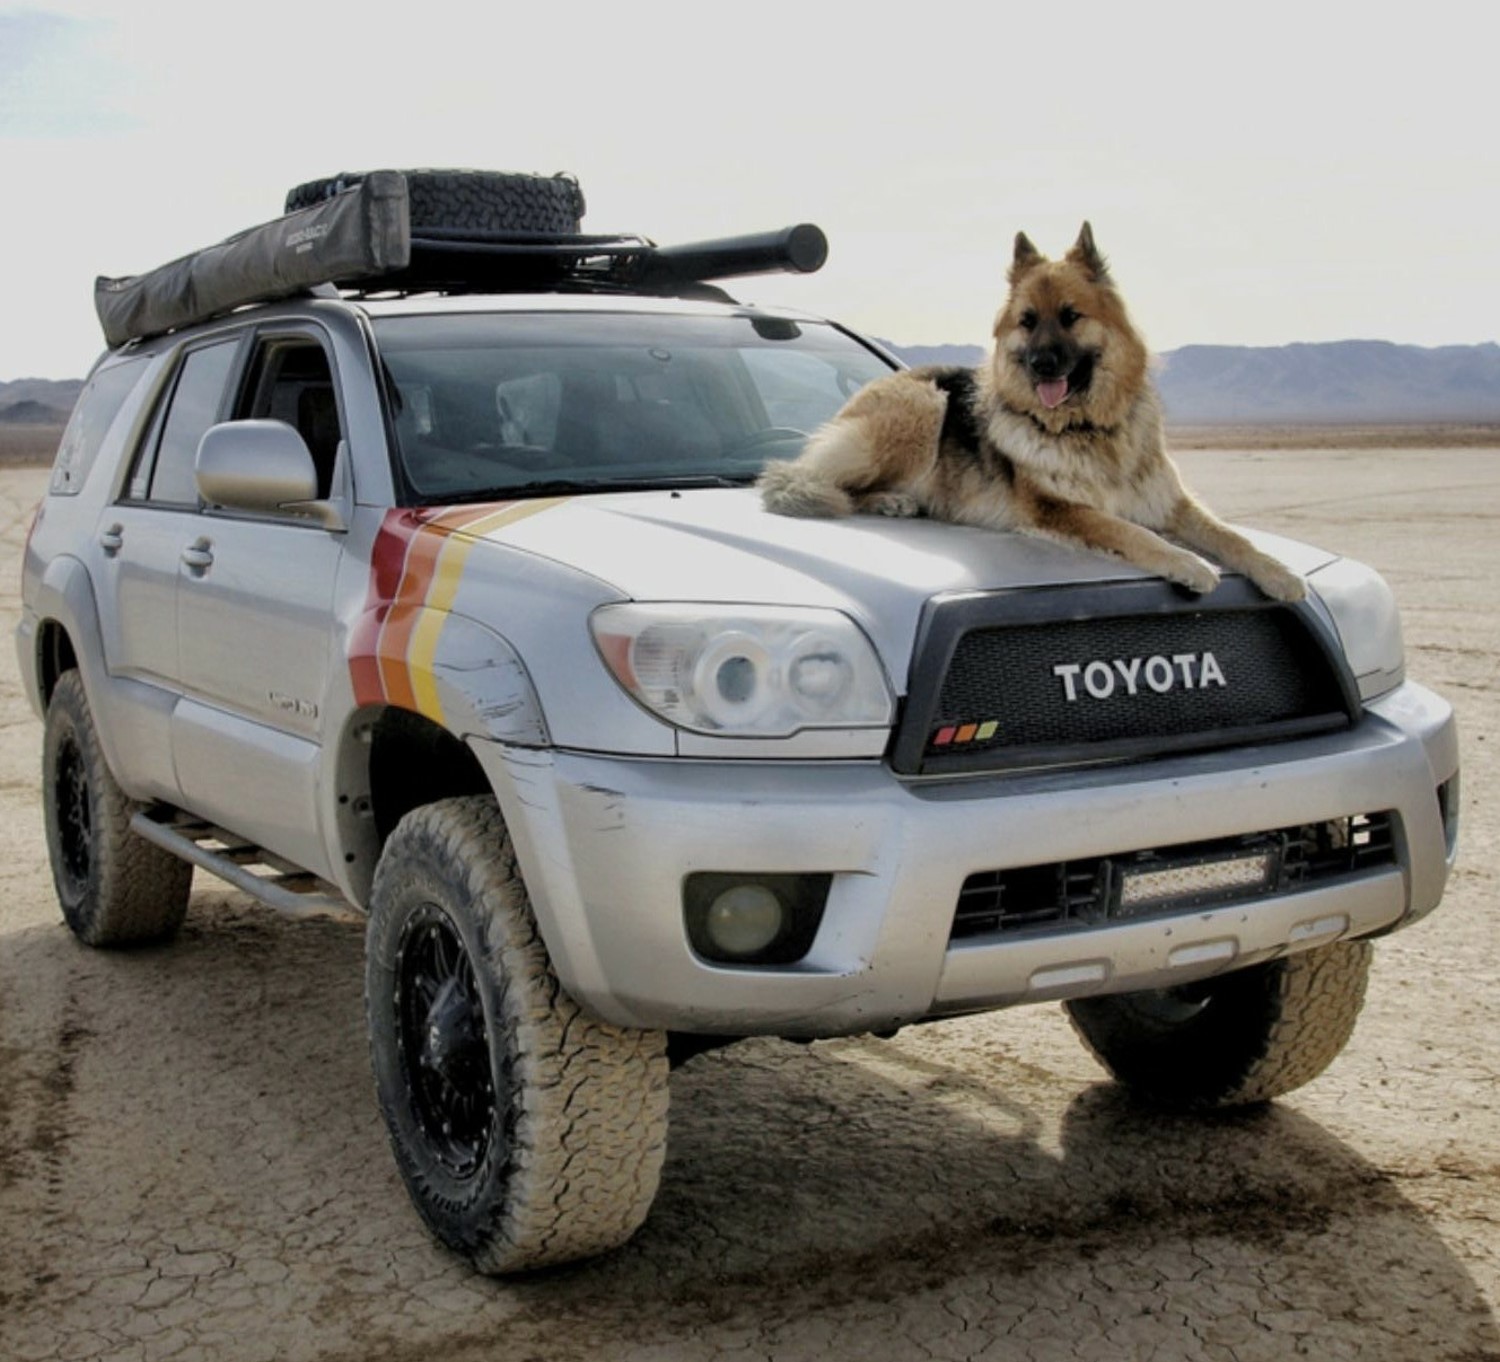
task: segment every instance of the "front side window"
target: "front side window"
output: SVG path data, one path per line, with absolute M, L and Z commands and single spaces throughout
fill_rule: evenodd
M 417 502 L 435 502 L 544 494 L 555 491 L 749 482 L 770 458 L 793 458 L 810 432 L 867 382 L 891 370 L 877 355 L 830 325 L 763 318 L 577 313 L 470 314 L 379 319 L 374 325 L 386 373 L 402 467 Z
M 248 374 L 232 419 L 277 419 L 290 425 L 300 433 L 312 456 L 317 473 L 319 498 L 329 497 L 339 447 L 344 436 L 333 375 L 327 353 L 317 341 L 300 337 L 280 337 L 261 341 L 249 366 Z

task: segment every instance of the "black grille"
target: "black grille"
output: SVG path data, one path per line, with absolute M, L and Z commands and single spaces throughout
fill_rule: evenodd
M 1366 871 L 1396 864 L 1394 815 L 1387 811 L 1215 840 L 1004 870 L 979 872 L 968 877 L 960 893 L 951 933 L 953 939 L 1062 927 L 1083 928 L 1237 902 L 1332 882 Z M 1185 893 L 1135 906 L 1125 902 L 1124 885 L 1131 874 L 1240 861 L 1264 863 L 1264 875 L 1256 884 Z
M 1111 588 L 964 598 L 930 606 L 894 761 L 902 772 L 996 769 L 1154 756 L 1168 752 L 1291 736 L 1346 725 L 1358 708 L 1351 682 L 1325 626 L 1309 607 L 1266 602 L 1244 582 L 1222 584 L 1209 603 L 1187 600 L 1160 583 L 1133 583 Z

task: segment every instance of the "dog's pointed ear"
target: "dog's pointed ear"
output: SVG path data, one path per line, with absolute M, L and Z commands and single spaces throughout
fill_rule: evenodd
M 1024 232 L 1018 232 L 1015 239 L 1013 258 L 1008 277 L 1010 283 L 1014 284 L 1026 272 L 1043 261 L 1043 257 Z
M 1109 274 L 1107 261 L 1099 251 L 1095 243 L 1090 223 L 1086 220 L 1082 225 L 1078 238 L 1068 253 L 1067 259 L 1085 272 L 1092 281 L 1100 283 L 1108 282 Z

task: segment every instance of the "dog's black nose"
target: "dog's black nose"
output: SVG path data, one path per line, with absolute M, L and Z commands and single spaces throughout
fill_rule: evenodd
M 1057 378 L 1066 372 L 1066 363 L 1061 351 L 1049 347 L 1029 351 L 1026 358 L 1029 369 L 1036 378 L 1044 380 Z

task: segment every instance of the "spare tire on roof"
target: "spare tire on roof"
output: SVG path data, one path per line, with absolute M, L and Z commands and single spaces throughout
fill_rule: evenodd
M 411 229 L 414 234 L 446 229 L 478 234 L 507 233 L 578 234 L 586 204 L 577 178 L 567 174 L 548 175 L 453 169 L 419 169 L 400 172 L 407 181 Z M 351 172 L 300 184 L 288 192 L 284 209 L 288 213 L 314 205 L 362 182 L 371 172 Z

